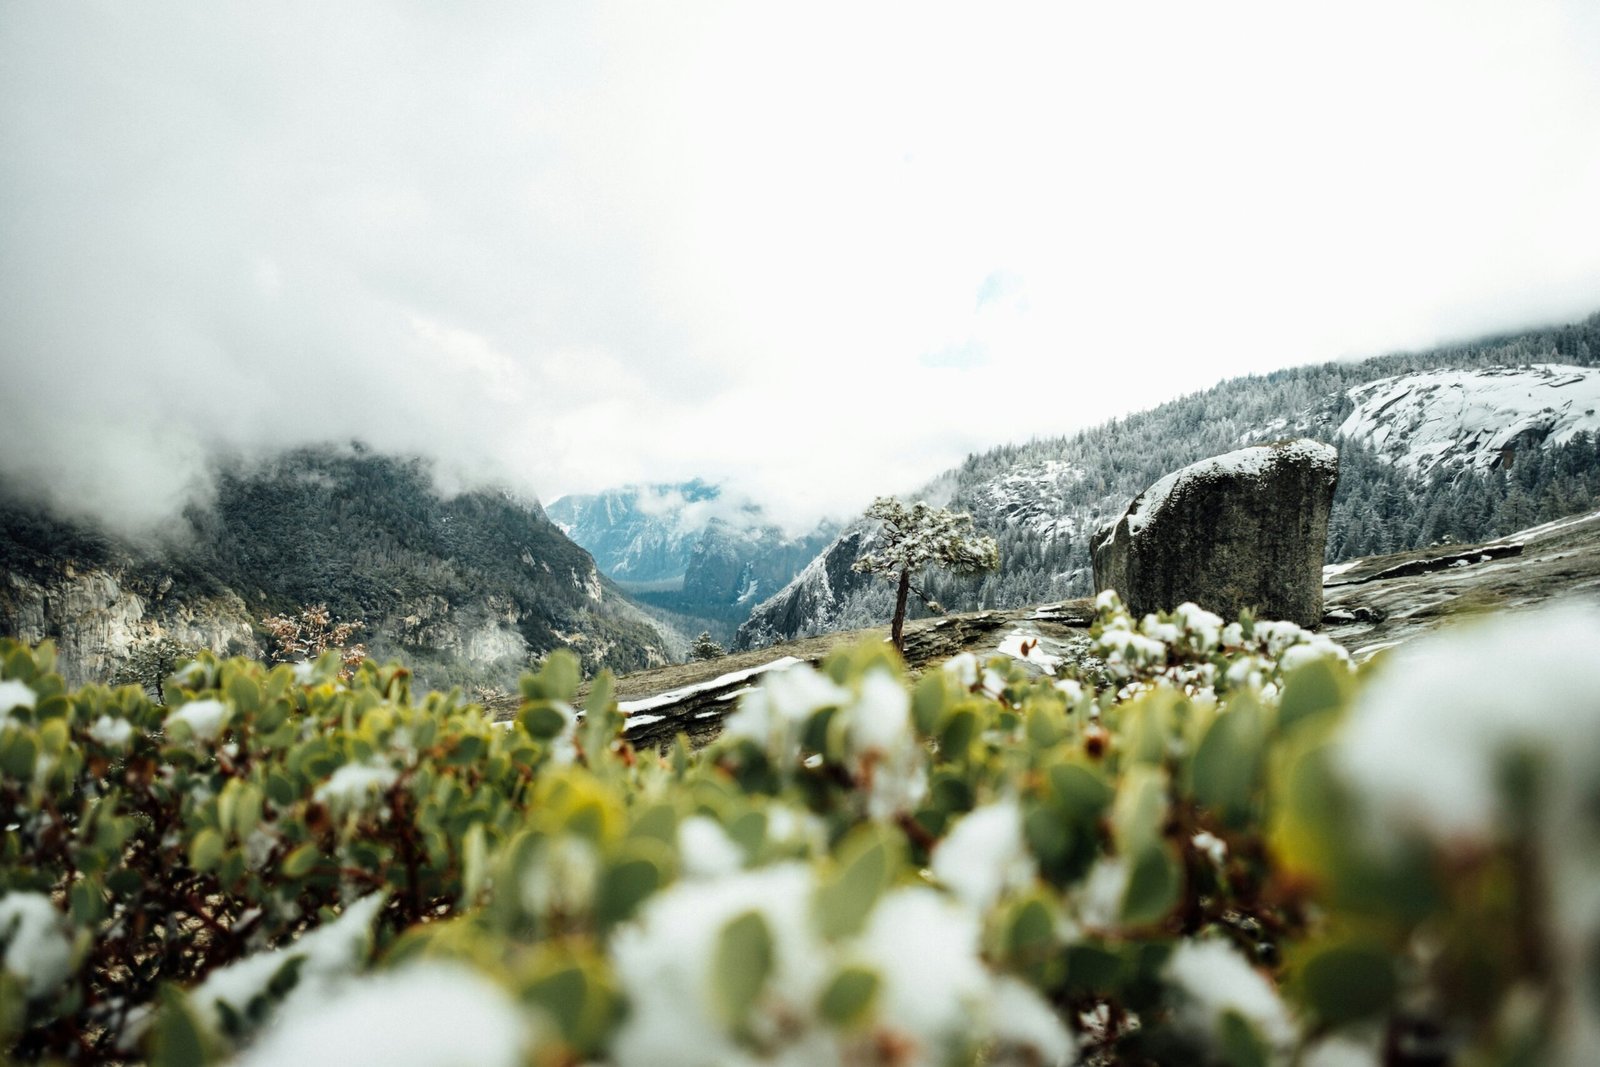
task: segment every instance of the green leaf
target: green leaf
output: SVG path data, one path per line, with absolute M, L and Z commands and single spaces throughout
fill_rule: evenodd
M 224 851 L 225 845 L 222 835 L 215 829 L 208 827 L 201 830 L 190 842 L 189 857 L 189 864 L 195 871 L 203 873 L 213 870 L 219 863 Z
M 1135 764 L 1125 773 L 1116 796 L 1112 816 L 1113 829 L 1118 851 L 1125 855 L 1137 855 L 1159 839 L 1168 813 L 1167 785 L 1169 779 L 1164 771 L 1149 764 Z
M 1178 901 L 1181 884 L 1181 873 L 1177 863 L 1166 847 L 1158 843 L 1150 843 L 1134 855 L 1122 909 L 1122 919 L 1125 925 L 1135 927 L 1154 924 L 1165 918 Z
M 671 846 L 676 841 L 677 823 L 677 812 L 670 803 L 659 803 L 645 809 L 635 817 L 628 831 L 629 838 L 650 838 Z
M 228 680 L 226 691 L 229 702 L 233 704 L 237 712 L 248 715 L 254 713 L 260 708 L 262 700 L 261 688 L 253 678 L 236 671 Z
M 1217 716 L 1198 746 L 1192 768 L 1193 793 L 1198 802 L 1236 824 L 1248 817 L 1252 800 L 1260 783 L 1263 764 L 1264 734 L 1262 711 L 1253 699 L 1241 695 L 1227 711 Z
M 38 747 L 31 732 L 23 729 L 0 730 L 0 771 L 12 779 L 24 782 L 31 781 L 38 755 Z
M 586 1062 L 598 1060 L 605 1040 L 618 1017 L 621 1005 L 615 991 L 609 986 L 601 969 L 581 959 L 574 961 L 569 959 L 546 964 L 543 973 L 525 987 L 523 995 L 526 1001 L 539 1006 L 559 1027 L 562 1037 L 577 1055 L 557 1057 L 563 1061 L 574 1058 Z
M 1398 983 L 1391 957 L 1379 946 L 1350 943 L 1330 946 L 1317 951 L 1306 960 L 1299 970 L 1299 983 L 1306 1003 L 1320 1019 L 1335 1026 L 1357 1019 L 1378 1015 L 1390 1006 L 1398 990 Z
M 814 911 L 818 929 L 822 936 L 829 939 L 849 936 L 859 932 L 888 881 L 891 868 L 890 849 L 873 827 L 866 826 L 856 830 L 840 849 L 840 868 L 836 876 L 820 885 L 814 900 Z
M 604 872 L 599 884 L 595 902 L 595 917 L 602 926 L 610 926 L 631 918 L 641 904 L 665 882 L 665 873 L 660 862 L 647 856 L 636 855 L 616 862 Z
M 68 725 L 61 718 L 54 718 L 42 722 L 38 728 L 38 737 L 42 751 L 49 756 L 58 757 L 66 751 L 70 739 Z
M 80 927 L 91 927 L 100 922 L 106 915 L 104 893 L 97 881 L 86 878 L 76 882 L 72 885 L 68 895 L 69 911 L 73 924 Z
M 567 725 L 567 717 L 550 704 L 541 702 L 529 705 L 523 709 L 520 719 L 524 728 L 532 737 L 542 740 L 548 740 L 559 735 Z
M 525 701 L 556 700 L 571 702 L 581 681 L 581 663 L 570 649 L 558 648 L 547 654 L 537 673 L 525 673 L 519 680 L 520 693 Z
M 487 846 L 484 828 L 481 823 L 473 823 L 462 837 L 461 850 L 462 889 L 461 904 L 463 909 L 471 907 L 485 886 L 487 875 Z
M 1155 765 L 1164 764 L 1167 755 L 1171 720 L 1174 707 L 1183 698 L 1169 688 L 1160 688 L 1137 697 L 1124 708 L 1122 724 L 1124 758 L 1131 763 Z
M 272 772 L 267 775 L 266 786 L 267 797 L 279 808 L 285 808 L 291 805 L 296 797 L 296 791 L 290 779 L 284 774 L 277 772 Z
M 852 1029 L 864 1023 L 870 1016 L 881 984 L 879 977 L 874 971 L 861 967 L 847 967 L 839 972 L 828 984 L 819 998 L 818 1015 L 834 1028 L 845 1030 Z
M 1287 733 L 1300 724 L 1341 709 L 1347 700 L 1352 683 L 1350 673 L 1343 663 L 1332 657 L 1320 657 L 1309 661 L 1290 672 L 1285 680 L 1279 707 L 1279 728 Z
M 1048 774 L 1051 793 L 1064 814 L 1075 821 L 1088 822 L 1098 819 L 1111 802 L 1114 793 L 1098 774 L 1086 767 L 1072 762 L 1050 767 Z
M 767 815 L 763 812 L 758 810 L 746 811 L 735 819 L 726 829 L 727 834 L 744 852 L 748 859 L 757 857 L 765 841 L 767 828 Z
M 6 657 L 4 665 L 4 677 L 21 681 L 25 683 L 31 683 L 37 675 L 36 666 L 32 656 L 26 646 L 19 645 Z
M 244 782 L 239 790 L 233 816 L 234 831 L 241 840 L 248 837 L 260 823 L 264 805 L 264 796 L 261 788 L 253 783 Z
M 582 968 L 575 966 L 569 966 L 540 977 L 528 985 L 524 991 L 525 999 L 544 1008 L 548 1016 L 560 1026 L 566 1039 L 570 1041 L 583 1016 L 588 993 L 588 983 Z
M 292 850 L 284 859 L 281 869 L 285 877 L 291 879 L 300 879 L 310 872 L 320 859 L 320 852 L 315 844 L 308 842 Z
M 969 748 L 978 731 L 977 717 L 970 709 L 962 708 L 953 713 L 945 724 L 939 739 L 939 748 L 941 756 L 947 760 L 959 762 L 965 759 Z
M 610 670 L 603 670 L 593 681 L 584 705 L 586 717 L 591 721 L 604 718 L 611 708 L 615 686 L 615 678 Z
M 1055 950 L 1055 921 L 1047 905 L 1041 899 L 1035 898 L 1023 902 L 1014 909 L 1005 933 L 1005 951 L 1013 962 L 1024 965 L 1038 961 Z
M 764 919 L 757 911 L 749 911 L 731 920 L 721 931 L 714 952 L 711 971 L 712 1001 L 722 1022 L 731 1028 L 741 1028 L 761 994 L 773 967 L 773 946 L 771 934 Z
M 1113 994 L 1120 988 L 1125 970 L 1124 959 L 1117 954 L 1094 944 L 1078 943 L 1065 948 L 1067 989 L 1074 994 L 1104 996 Z
M 934 737 L 945 713 L 946 686 L 942 671 L 929 671 L 918 682 L 914 691 L 912 705 L 912 718 L 919 737 Z
M 1264 1041 L 1247 1020 L 1235 1011 L 1229 1010 L 1222 1014 L 1218 1031 L 1218 1043 L 1222 1061 L 1232 1067 L 1266 1067 L 1269 1062 L 1269 1051 Z
M 1048 807 L 1032 807 L 1024 814 L 1024 834 L 1028 845 L 1042 863 L 1052 864 L 1065 858 L 1072 844 L 1073 830 L 1070 824 L 1059 816 L 1056 811 Z
M 207 1059 L 202 1032 L 195 1018 L 191 1015 L 182 993 L 176 986 L 168 985 L 163 987 L 160 997 L 161 1007 L 151 1033 L 148 1050 L 150 1067 L 203 1067 Z
M 1027 712 L 1027 735 L 1030 743 L 1036 751 L 1046 749 L 1054 745 L 1062 737 L 1062 729 L 1055 709 L 1036 702 Z

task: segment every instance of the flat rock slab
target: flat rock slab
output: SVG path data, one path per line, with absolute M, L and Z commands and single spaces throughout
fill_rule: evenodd
M 1444 547 L 1363 559 L 1329 569 L 1323 630 L 1361 660 L 1430 631 L 1484 613 L 1527 609 L 1556 598 L 1571 597 L 1600 601 L 1600 516 L 1600 512 L 1553 522 L 1481 545 Z

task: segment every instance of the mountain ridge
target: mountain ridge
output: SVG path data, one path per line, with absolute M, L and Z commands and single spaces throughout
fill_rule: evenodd
M 67 673 L 77 678 L 103 677 L 144 643 L 166 638 L 224 653 L 263 654 L 267 649 L 257 626 L 262 616 L 324 603 L 335 617 L 366 623 L 358 635 L 378 658 L 398 655 L 429 684 L 511 685 L 522 670 L 555 647 L 572 648 L 589 668 L 631 669 L 678 658 L 686 648 L 685 638 L 646 614 L 599 572 L 589 554 L 565 537 L 537 504 L 482 488 L 446 497 L 433 486 L 430 464 L 419 458 L 381 455 L 359 446 L 294 449 L 260 461 L 220 463 L 213 502 L 191 507 L 162 543 L 140 544 L 85 523 L 59 519 L 13 491 L 0 505 L 0 631 L 30 641 L 55 638 Z

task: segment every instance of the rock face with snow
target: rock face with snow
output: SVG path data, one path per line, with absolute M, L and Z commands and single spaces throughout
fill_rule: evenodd
M 871 583 L 873 576 L 853 571 L 853 565 L 877 533 L 876 524 L 863 521 L 850 526 L 774 596 L 756 606 L 748 620 L 739 627 L 735 641 L 736 649 L 758 648 L 799 635 L 824 630 L 832 622 L 837 605 L 849 594 Z
M 1338 454 L 1334 448 L 1306 438 L 1277 444 L 1247 448 L 1193 464 L 1163 478 L 1137 497 L 1116 522 L 1098 532 L 1090 542 L 1096 589 L 1115 589 L 1134 613 L 1169 610 L 1188 600 L 1228 618 L 1249 607 L 1259 616 L 1315 626 L 1323 619 L 1322 570 L 1330 512 L 1338 474 Z
M 1536 363 L 1530 366 L 1481 368 L 1476 370 L 1435 370 L 1383 378 L 1349 389 L 1348 396 L 1356 405 L 1336 431 L 1340 436 L 1370 444 L 1381 456 L 1410 473 L 1428 475 L 1434 468 L 1490 470 L 1513 467 L 1519 453 L 1571 440 L 1579 431 L 1600 432 L 1600 368 Z

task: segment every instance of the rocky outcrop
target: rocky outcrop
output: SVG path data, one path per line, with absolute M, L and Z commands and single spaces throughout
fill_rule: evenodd
M 1115 589 L 1134 613 L 1169 610 L 1188 600 L 1228 618 L 1249 607 L 1259 615 L 1313 627 L 1323 619 L 1322 568 L 1333 496 L 1338 474 L 1338 453 L 1333 447 L 1306 439 L 1243 449 L 1193 464 L 1163 478 L 1133 500 L 1117 521 L 1096 533 L 1090 544 L 1096 590 Z
M 192 648 L 207 648 L 219 654 L 260 654 L 245 603 L 233 593 L 184 599 L 166 596 L 172 585 L 170 578 L 143 589 L 118 568 L 108 569 L 67 563 L 51 574 L 6 573 L 0 583 L 0 633 L 31 644 L 48 639 L 56 643 L 58 669 L 73 685 L 105 680 L 141 644 L 166 638 Z

